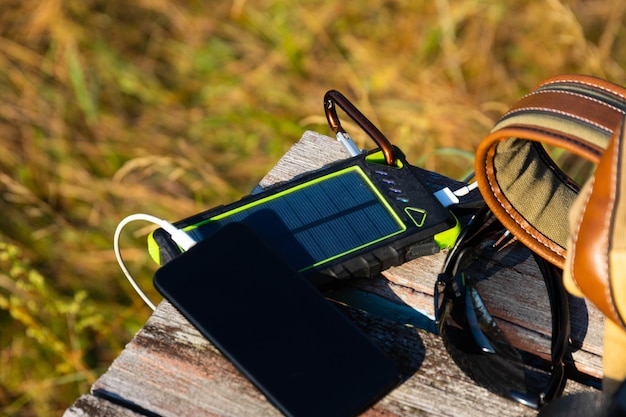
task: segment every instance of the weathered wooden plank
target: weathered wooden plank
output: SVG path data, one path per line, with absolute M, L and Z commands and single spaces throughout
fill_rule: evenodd
M 351 281 L 349 288 L 328 293 L 329 299 L 334 299 L 353 307 L 339 307 L 347 314 L 398 364 L 404 378 L 400 385 L 363 415 L 402 416 L 410 414 L 440 416 L 515 416 L 536 415 L 534 411 L 493 394 L 478 386 L 453 363 L 439 336 L 420 329 L 433 330 L 433 287 L 445 257 L 445 252 L 412 261 L 387 271 L 380 277 L 369 280 Z M 140 331 L 102 377 L 92 387 L 93 396 L 81 397 L 69 411 L 68 417 L 79 415 L 111 415 L 85 412 L 93 404 L 112 399 L 119 404 L 125 402 L 146 413 L 167 416 L 241 416 L 280 415 L 251 383 L 203 337 L 168 302 L 163 302 Z M 288 180 L 302 172 L 313 170 L 347 155 L 339 143 L 325 136 L 307 132 L 260 183 L 264 187 Z M 590 305 L 579 299 L 572 299 L 573 338 L 578 348 L 573 354 L 578 368 L 594 375 L 601 375 L 602 331 L 602 316 Z M 514 320 L 515 314 L 532 301 L 533 331 L 544 331 L 549 319 L 549 308 L 545 305 L 537 305 L 528 278 L 541 279 L 522 267 L 520 275 L 510 275 L 508 286 L 520 287 L 518 296 L 512 298 L 504 293 L 494 301 L 503 307 L 498 313 L 511 323 L 511 332 L 522 331 L 525 325 Z M 450 181 L 435 174 L 424 172 L 429 185 L 435 189 Z M 590 389 L 570 381 L 566 389 L 570 392 Z
M 224 416 L 228 415 L 239 416 L 280 415 L 264 398 L 262 394 L 167 302 L 162 302 L 143 328 L 115 361 L 105 375 L 94 384 L 93 392 L 101 396 L 111 395 L 162 416 L 192 416 L 205 415 Z M 478 386 L 452 363 L 439 337 L 430 333 L 350 308 L 343 309 L 370 337 L 382 349 L 398 364 L 404 380 L 401 385 L 372 408 L 370 414 L 383 416 L 406 415 L 409 411 L 435 416 L 532 416 L 534 411 L 493 394 Z M 569 391 L 585 389 L 577 384 L 570 384 Z M 245 333 L 245 322 L 240 330 Z
M 104 417 L 142 417 L 143 415 L 134 412 L 126 406 L 122 406 L 111 402 L 105 399 L 90 395 L 83 395 L 69 408 L 64 412 L 63 417 L 89 417 L 93 416 Z

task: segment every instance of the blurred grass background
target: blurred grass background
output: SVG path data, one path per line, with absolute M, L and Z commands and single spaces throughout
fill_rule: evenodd
M 133 292 L 118 269 L 112 249 L 112 236 L 118 222 L 129 213 L 147 212 L 173 221 L 247 194 L 306 129 L 328 134 L 322 107 L 323 92 L 334 87 L 344 93 L 402 149 L 412 163 L 456 178 L 471 170 L 473 149 L 507 107 L 545 77 L 563 73 L 587 73 L 626 85 L 626 2 L 606 0 L 539 1 L 365 0 L 357 2 L 273 0 L 246 1 L 154 0 L 4 0 L 0 6 L 0 385 L 0 416 L 58 416 L 102 374 L 151 313 Z M 144 287 L 149 287 L 155 267 L 148 258 L 144 242 L 150 224 L 127 228 L 122 243 L 127 263 Z M 370 143 L 351 129 L 364 146 Z

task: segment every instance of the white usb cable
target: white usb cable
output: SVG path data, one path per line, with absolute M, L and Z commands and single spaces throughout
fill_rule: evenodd
M 114 237 L 114 251 L 119 265 L 122 271 L 133 288 L 147 305 L 154 311 L 156 306 L 139 286 L 126 266 L 123 260 L 119 243 L 121 233 L 123 228 L 128 224 L 135 221 L 146 221 L 156 224 L 170 234 L 173 241 L 177 243 L 185 252 L 197 243 L 196 241 L 183 230 L 177 228 L 173 225 L 165 220 L 159 218 L 148 214 L 138 213 L 126 217 L 117 226 Z

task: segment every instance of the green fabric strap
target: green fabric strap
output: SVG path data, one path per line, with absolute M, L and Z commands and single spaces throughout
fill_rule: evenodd
M 494 162 L 498 184 L 503 193 L 517 212 L 528 222 L 543 233 L 549 239 L 565 249 L 569 233 L 566 221 L 555 221 L 555 219 L 566 219 L 568 211 L 577 195 L 577 191 L 560 175 L 556 175 L 545 162 L 548 157 L 543 147 L 534 142 L 510 139 L 500 142 L 497 146 Z
M 575 75 L 565 75 L 546 80 L 515 104 L 497 123 L 489 136 L 482 141 L 476 152 L 476 175 L 481 193 L 494 213 L 512 233 L 533 250 L 559 267 L 563 268 L 569 234 L 568 213 L 581 187 L 564 173 L 546 151 L 545 145 L 568 151 L 579 157 L 597 164 L 615 129 L 626 112 L 626 89 L 594 77 Z

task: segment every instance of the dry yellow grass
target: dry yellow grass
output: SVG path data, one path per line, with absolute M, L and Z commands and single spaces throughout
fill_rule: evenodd
M 5 0 L 0 7 L 0 239 L 0 326 L 0 415 L 59 415 L 108 365 L 150 313 L 132 293 L 115 264 L 111 239 L 118 220 L 139 210 L 175 220 L 246 194 L 306 128 L 329 134 L 322 110 L 322 94 L 331 87 L 342 91 L 406 153 L 409 161 L 457 178 L 470 169 L 473 149 L 507 107 L 545 77 L 563 73 L 587 73 L 626 85 L 626 3 L 611 0 L 483 1 L 396 1 L 372 0 L 356 2 L 273 0 L 246 1 L 102 0 Z M 144 286 L 149 286 L 153 269 L 142 241 L 147 228 L 128 231 L 123 242 L 127 261 Z M 352 131 L 363 145 L 369 141 Z

